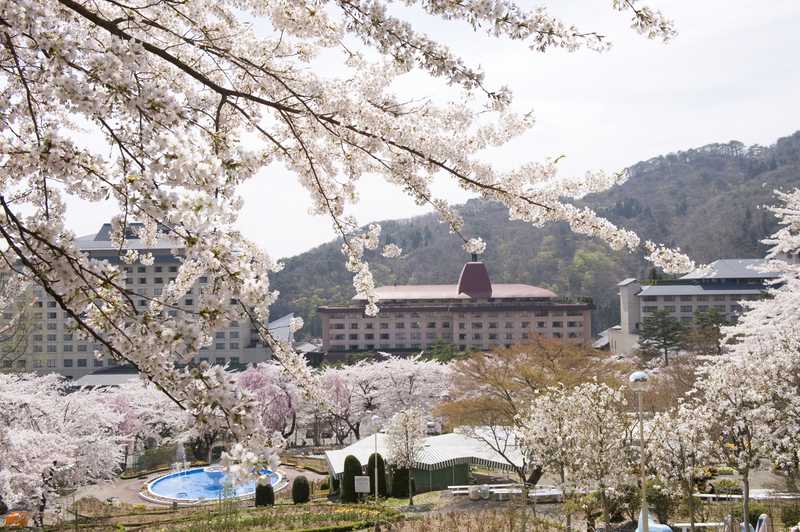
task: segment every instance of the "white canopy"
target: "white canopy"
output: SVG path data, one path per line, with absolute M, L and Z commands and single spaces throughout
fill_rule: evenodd
M 498 453 L 481 440 L 459 433 L 448 433 L 425 438 L 420 456 L 415 465 L 415 469 L 430 470 L 442 469 L 459 464 L 470 464 L 511 471 L 512 466 Z M 363 465 L 367 463 L 371 454 L 375 452 L 375 434 L 362 439 L 342 449 L 325 452 L 329 470 L 336 478 L 343 474 L 345 458 L 349 455 L 355 456 Z M 388 442 L 385 434 L 377 433 L 377 451 L 388 462 Z M 522 456 L 515 447 L 509 446 L 506 455 L 516 464 L 522 464 Z

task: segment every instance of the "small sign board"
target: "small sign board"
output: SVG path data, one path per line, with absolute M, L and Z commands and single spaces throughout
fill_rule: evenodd
M 354 476 L 355 486 L 355 493 L 370 493 L 370 476 Z

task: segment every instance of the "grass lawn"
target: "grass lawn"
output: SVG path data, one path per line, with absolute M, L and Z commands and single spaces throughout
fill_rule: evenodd
M 432 505 L 435 509 L 445 504 L 446 501 L 443 500 L 441 496 L 443 492 L 441 491 L 434 491 L 420 494 L 414 496 L 414 505 Z M 408 506 L 409 501 L 407 497 L 401 498 L 394 498 L 390 497 L 380 502 L 386 507 L 394 509 Z

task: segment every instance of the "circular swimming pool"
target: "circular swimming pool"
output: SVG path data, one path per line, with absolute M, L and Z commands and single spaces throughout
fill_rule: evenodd
M 213 467 L 200 467 L 178 472 L 171 473 L 151 481 L 147 486 L 147 493 L 165 501 L 194 502 L 205 500 L 216 500 L 221 497 L 230 498 L 237 498 L 250 496 L 254 494 L 256 485 L 256 480 L 234 486 L 226 487 L 226 476 L 221 469 Z M 269 477 L 270 483 L 275 487 L 280 482 L 282 477 L 279 473 L 263 469 L 260 473 Z

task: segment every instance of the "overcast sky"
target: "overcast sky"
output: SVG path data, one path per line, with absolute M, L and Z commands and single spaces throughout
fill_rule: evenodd
M 599 55 L 591 51 L 534 53 L 518 42 L 503 41 L 475 35 L 467 26 L 433 20 L 410 11 L 405 12 L 418 28 L 451 45 L 470 64 L 483 66 L 489 86 L 509 85 L 515 96 L 515 109 L 533 110 L 538 122 L 530 132 L 489 156 L 498 166 L 505 167 L 548 156 L 567 155 L 561 167 L 565 172 L 582 173 L 589 169 L 617 170 L 651 157 L 714 142 L 739 140 L 747 144 L 770 144 L 800 128 L 800 3 L 796 0 L 771 0 L 767 2 L 727 0 L 693 0 L 647 1 L 674 18 L 679 34 L 669 45 L 645 40 L 627 28 L 629 19 L 610 10 L 611 0 L 557 0 L 551 10 L 582 29 L 603 32 L 615 43 L 610 51 Z M 270 168 L 241 189 L 246 202 L 240 223 L 242 231 L 274 257 L 288 257 L 330 240 L 334 236 L 327 219 L 307 216 L 309 201 L 293 176 L 280 168 Z M 388 185 L 369 178 L 363 182 L 361 201 L 351 212 L 362 222 L 407 217 L 426 212 Z M 86 209 L 76 204 L 69 214 L 69 224 L 79 235 L 93 232 L 113 214 L 110 207 Z M 413 74 L 398 87 L 411 96 L 445 97 L 441 85 Z M 464 193 L 449 183 L 436 183 L 436 191 L 458 202 L 468 199 Z

